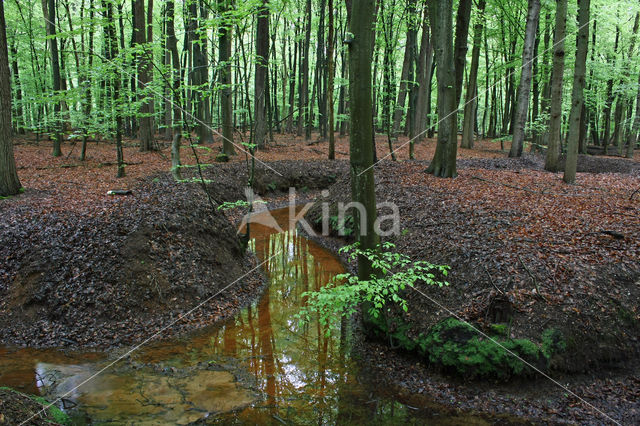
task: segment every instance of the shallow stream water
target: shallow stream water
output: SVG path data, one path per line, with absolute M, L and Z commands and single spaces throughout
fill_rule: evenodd
M 111 354 L 69 353 L 58 350 L 48 350 L 0 348 L 0 384 L 53 399 L 69 393 L 59 405 L 70 414 L 75 424 L 185 424 L 196 422 L 235 424 L 489 424 L 486 419 L 459 414 L 430 402 L 426 396 L 398 396 L 376 383 L 349 353 L 349 336 L 344 323 L 332 325 L 329 333 L 316 320 L 302 327 L 294 316 L 305 303 L 304 292 L 318 289 L 344 270 L 339 260 L 332 254 L 289 228 L 288 209 L 266 212 L 263 220 L 251 224 L 251 247 L 263 265 L 270 284 L 260 298 L 227 322 L 206 328 L 184 337 L 149 344 L 97 375 L 105 367 L 126 350 Z

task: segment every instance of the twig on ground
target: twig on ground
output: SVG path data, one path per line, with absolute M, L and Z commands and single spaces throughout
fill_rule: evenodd
M 526 271 L 533 281 L 535 287 L 538 295 L 545 301 L 547 301 L 547 299 L 541 292 L 537 281 L 535 277 L 530 270 L 523 261 L 521 257 L 518 254 L 518 258 L 520 262 Z
M 504 295 L 505 294 L 503 290 L 502 290 L 498 287 L 497 286 L 494 281 L 487 268 L 485 266 L 484 269 L 486 273 L 489 278 L 490 282 L 496 290 L 497 290 L 502 294 Z

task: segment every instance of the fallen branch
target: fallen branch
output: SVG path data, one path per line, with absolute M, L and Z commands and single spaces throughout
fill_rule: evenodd
M 505 294 L 503 290 L 502 290 L 494 283 L 493 279 L 488 270 L 485 266 L 484 269 L 486 273 L 489 278 L 490 282 L 496 290 L 497 290 L 502 294 L 504 295 Z
M 530 270 L 523 261 L 521 257 L 518 254 L 518 258 L 520 262 L 526 271 L 533 281 L 535 287 L 538 295 L 546 302 L 547 300 L 545 296 L 541 293 L 539 286 L 535 277 Z

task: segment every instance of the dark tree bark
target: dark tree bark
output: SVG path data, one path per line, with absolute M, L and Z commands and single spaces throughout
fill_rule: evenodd
M 115 131 L 117 164 L 117 178 L 125 177 L 125 168 L 123 156 L 122 137 L 122 118 L 118 106 L 120 99 L 120 72 L 118 66 L 112 62 L 118 56 L 118 48 L 115 24 L 113 12 L 113 2 L 102 0 L 102 6 L 106 13 L 105 29 L 106 58 L 112 70 L 109 84 L 107 88 L 107 93 L 109 93 L 110 105 L 112 113 L 115 117 Z
M 413 70 L 415 59 L 415 55 L 417 32 L 417 25 L 418 17 L 416 5 L 417 0 L 408 0 L 407 11 L 407 36 L 404 56 L 398 95 L 393 118 L 393 136 L 398 133 L 404 115 L 406 99 L 410 89 L 410 84 L 413 84 Z
M 298 129 L 297 133 L 300 137 L 305 127 L 305 139 L 310 139 L 311 133 L 309 103 L 309 53 L 311 30 L 311 0 L 307 0 L 305 10 L 305 35 L 302 43 L 301 62 L 299 84 L 299 108 Z
M 145 14 L 144 0 L 135 0 L 134 9 L 135 20 L 134 35 L 135 44 L 140 47 L 142 52 L 137 57 L 138 61 L 137 65 L 138 71 L 138 90 L 142 92 L 143 100 L 140 109 L 139 127 L 140 151 L 149 151 L 157 149 L 154 139 L 153 133 L 152 106 L 149 94 L 145 93 L 147 86 L 151 80 L 151 45 L 147 41 L 147 28 Z
M 569 128 L 567 148 L 567 155 L 563 179 L 567 183 L 574 183 L 576 176 L 579 137 L 581 133 L 581 122 L 584 103 L 584 94 L 586 70 L 586 60 L 588 48 L 589 30 L 589 18 L 590 0 L 578 0 L 578 30 L 576 54 L 571 109 L 569 121 Z
M 459 0 L 458 9 L 456 20 L 454 52 L 455 50 L 455 58 L 454 60 L 455 68 L 456 109 L 458 107 L 462 92 L 462 87 L 466 62 L 466 56 L 468 48 L 467 45 L 471 11 L 472 7 L 472 0 Z
M 439 177 L 446 177 L 451 178 L 456 176 L 457 134 L 456 112 L 455 73 L 452 33 L 452 0 L 437 0 L 432 3 L 431 13 L 431 23 L 434 33 L 435 54 L 437 65 L 438 101 L 438 140 L 435 153 L 427 172 Z
M 335 38 L 334 12 L 333 7 L 333 0 L 328 0 L 328 25 L 327 48 L 327 71 L 328 75 L 327 84 L 328 123 L 329 149 L 328 158 L 331 160 L 335 159 L 335 136 L 334 132 L 335 128 L 334 117 L 334 78 L 335 52 L 334 48 Z
M 638 89 L 636 99 L 636 107 L 635 116 L 632 128 L 628 135 L 627 146 L 626 158 L 633 158 L 634 150 L 637 146 L 640 134 L 640 76 L 639 74 L 638 83 Z
M 232 91 L 231 56 L 232 26 L 230 22 L 222 22 L 218 30 L 219 52 L 219 60 L 218 81 L 220 86 L 219 97 L 222 124 L 223 152 L 228 155 L 236 155 L 233 143 L 233 122 Z M 219 10 L 224 19 L 230 19 L 230 17 L 226 16 L 229 9 L 229 0 L 218 0 Z
M 58 48 L 58 44 L 56 36 L 56 4 L 55 0 L 43 0 L 42 3 L 50 49 L 52 70 L 52 75 L 53 91 L 56 96 L 60 93 L 62 86 L 61 79 L 60 62 Z M 53 156 L 57 157 L 62 155 L 61 147 L 62 141 L 61 116 L 60 118 L 61 106 L 61 101 L 54 101 L 54 119 Z
M 0 196 L 9 196 L 19 193 L 21 186 L 17 173 L 13 151 L 11 109 L 11 88 L 6 30 L 6 24 L 4 12 L 4 2 L 0 1 Z
M 266 124 L 266 99 L 268 90 L 267 85 L 267 81 L 269 50 L 269 10 L 267 6 L 268 0 L 263 0 L 258 12 L 256 38 L 256 56 L 255 75 L 254 98 L 255 128 L 255 142 L 259 149 L 265 147 Z
M 565 44 L 567 5 L 567 0 L 557 0 L 554 42 L 553 66 L 551 88 L 551 94 L 549 142 L 545 160 L 545 170 L 553 172 L 557 172 L 561 145 L 562 103 L 562 90 L 565 61 Z
M 472 56 L 471 66 L 468 78 L 468 82 L 464 107 L 463 129 L 461 147 L 471 149 L 474 144 L 474 124 L 476 120 L 477 100 L 477 79 L 479 63 L 479 55 L 481 46 L 484 20 L 484 11 L 486 4 L 486 0 L 480 0 L 478 3 L 478 18 L 474 28 Z
M 424 11 L 423 26 L 420 49 L 416 69 L 417 91 L 414 115 L 412 119 L 412 123 L 414 127 L 413 134 L 418 140 L 423 140 L 426 138 L 427 122 L 427 117 L 429 107 L 432 76 L 434 60 L 433 48 L 429 23 L 429 15 L 428 6 L 424 6 Z
M 373 138 L 372 105 L 372 72 L 371 68 L 373 45 L 372 40 L 374 35 L 373 26 L 373 20 L 375 7 L 374 0 L 353 0 L 353 8 L 350 29 L 354 39 L 349 44 L 349 59 L 351 122 L 350 147 L 351 180 L 352 200 L 364 206 L 366 216 L 363 221 L 365 228 L 361 227 L 360 214 L 359 210 L 355 209 L 354 221 L 357 239 L 362 249 L 371 250 L 377 248 L 380 239 L 374 230 L 374 224 L 376 220 L 376 206 L 373 161 L 373 147 L 371 143 Z M 358 260 L 358 275 L 363 279 L 369 279 L 374 271 L 370 262 L 361 256 Z
M 166 23 L 167 49 L 170 55 L 172 75 L 171 76 L 171 103 L 173 115 L 172 121 L 171 169 L 174 179 L 179 180 L 182 178 L 180 168 L 181 164 L 180 153 L 180 148 L 183 126 L 181 90 L 182 73 L 180 59 L 177 46 L 177 41 L 174 22 L 175 18 L 175 5 L 174 0 L 166 0 Z
M 527 119 L 532 76 L 532 68 L 534 56 L 534 49 L 540 9 L 540 0 L 529 0 L 527 21 L 525 29 L 525 35 L 520 84 L 519 83 L 518 91 L 514 132 L 509 157 L 521 157 L 525 138 L 525 128 Z
M 605 155 L 608 155 L 608 146 L 610 142 L 611 132 L 611 117 L 612 107 L 615 95 L 613 91 L 614 81 L 612 76 L 607 83 L 607 89 L 603 113 L 604 129 L 602 139 Z M 608 58 L 607 61 L 614 69 L 615 66 L 615 60 L 618 50 L 620 35 L 620 30 L 617 25 L 614 47 L 613 56 Z

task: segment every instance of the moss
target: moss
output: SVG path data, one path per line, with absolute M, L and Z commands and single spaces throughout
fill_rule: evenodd
M 509 327 L 505 324 L 491 324 L 491 331 L 497 335 L 502 336 L 508 337 Z
M 564 337 L 563 333 L 559 329 L 551 328 L 544 331 L 542 335 L 542 351 L 546 358 L 550 358 L 554 355 L 566 351 L 567 347 L 567 342 Z
M 395 345 L 411 352 L 418 352 L 425 357 L 433 364 L 441 367 L 447 371 L 473 378 L 490 378 L 507 379 L 511 377 L 531 375 L 534 371 L 530 365 L 540 368 L 547 368 L 549 354 L 563 349 L 562 341 L 554 333 L 546 332 L 547 344 L 547 353 L 538 344 L 526 339 L 509 339 L 504 337 L 506 327 L 492 327 L 494 336 L 490 338 L 480 335 L 471 325 L 453 318 L 446 319 L 437 324 L 425 335 L 420 335 L 416 340 L 408 337 L 410 325 L 396 318 L 389 320 L 379 319 L 371 322 L 378 328 L 378 334 L 386 336 Z
M 514 376 L 526 375 L 531 374 L 532 370 L 526 363 L 539 364 L 543 356 L 539 347 L 533 342 L 523 339 L 509 339 L 495 338 L 491 339 L 478 335 L 470 325 L 452 318 L 449 318 L 433 327 L 429 334 L 423 337 L 420 346 L 430 362 L 467 377 L 492 377 L 504 379 Z

